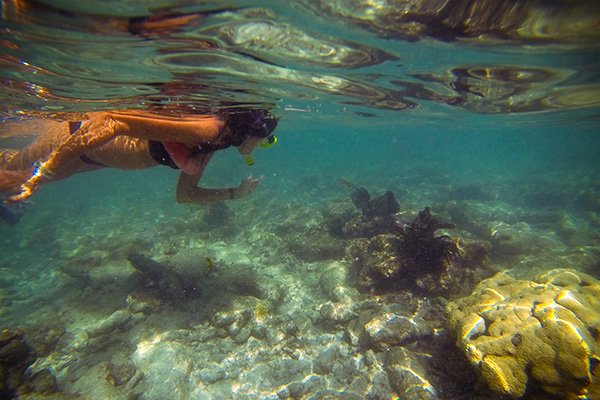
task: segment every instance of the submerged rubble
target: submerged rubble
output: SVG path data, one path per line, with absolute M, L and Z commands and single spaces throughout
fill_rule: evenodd
M 11 399 L 31 397 L 43 398 L 47 395 L 51 395 L 56 392 L 56 382 L 54 377 L 48 369 L 44 369 L 40 370 L 35 373 L 31 373 L 27 370 L 36 360 L 36 356 L 35 352 L 25 340 L 23 331 L 18 329 L 8 330 L 4 329 L 0 334 L 0 399 Z
M 471 292 L 477 283 L 492 273 L 489 265 L 498 260 L 518 262 L 532 250 L 531 264 L 547 253 L 551 259 L 566 248 L 554 246 L 566 236 L 542 237 L 540 229 L 553 230 L 563 212 L 514 214 L 502 204 L 486 205 L 465 200 L 443 204 L 403 192 L 402 207 L 391 191 L 372 197 L 365 188 L 350 199 L 327 198 L 321 208 L 295 200 L 285 203 L 273 195 L 249 199 L 255 204 L 182 213 L 181 218 L 163 215 L 140 235 L 144 243 L 132 246 L 130 233 L 116 233 L 109 240 L 98 233 L 75 245 L 61 232 L 61 246 L 75 249 L 60 261 L 70 264 L 59 273 L 49 268 L 29 275 L 41 283 L 4 288 L 6 310 L 39 309 L 26 317 L 47 333 L 29 342 L 41 357 L 27 369 L 33 374 L 50 369 L 61 393 L 37 394 L 31 399 L 92 398 L 116 400 L 150 400 L 176 397 L 183 400 L 320 399 L 451 399 L 498 400 L 519 395 L 518 384 L 510 394 L 500 383 L 504 365 L 514 366 L 515 376 L 527 378 L 523 398 L 529 400 L 566 395 L 563 390 L 596 397 L 597 357 L 590 355 L 585 365 L 582 349 L 587 340 L 598 336 L 595 324 L 594 281 L 578 273 L 579 283 L 570 282 L 571 273 L 552 273 L 540 280 L 490 279 Z M 527 315 L 540 314 L 539 344 L 535 352 L 524 352 L 532 338 L 515 319 L 521 306 Z M 593 246 L 562 254 L 563 261 L 597 263 Z M 572 357 L 535 359 L 540 371 L 532 367 L 533 355 L 552 348 L 569 348 Z M 584 333 L 582 343 L 565 334 L 562 343 L 553 333 L 570 325 Z M 483 319 L 457 347 L 457 335 L 464 335 L 479 318 Z M 483 284 L 503 295 L 504 301 L 484 290 Z M 581 314 L 574 299 L 593 310 Z M 326 187 L 316 182 L 314 192 L 321 196 Z M 229 230 L 219 225 L 228 219 L 235 220 Z M 431 210 L 415 208 L 420 204 L 433 204 Z M 563 380 L 560 387 L 549 379 L 558 376 Z M 569 291 L 570 296 L 558 296 L 554 290 Z M 210 214 L 214 227 L 208 230 Z

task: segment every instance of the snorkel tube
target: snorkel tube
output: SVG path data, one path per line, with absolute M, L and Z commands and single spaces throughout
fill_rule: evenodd
M 236 115 L 231 126 L 239 132 L 242 132 L 249 137 L 265 138 L 258 146 L 262 148 L 268 148 L 272 146 L 277 142 L 277 138 L 272 133 L 278 123 L 278 119 L 271 114 L 267 109 L 247 109 Z M 244 162 L 249 166 L 253 166 L 255 161 L 251 154 L 244 154 Z
M 278 140 L 276 136 L 271 134 L 264 141 L 259 144 L 259 147 L 264 148 L 269 148 L 273 146 L 277 141 Z M 244 156 L 244 159 L 245 163 L 249 166 L 253 166 L 255 163 L 255 161 L 252 155 L 253 154 L 249 154 Z

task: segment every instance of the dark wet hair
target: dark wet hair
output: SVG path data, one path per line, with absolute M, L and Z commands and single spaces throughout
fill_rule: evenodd
M 227 119 L 227 125 L 231 132 L 237 135 L 261 137 L 268 137 L 278 124 L 278 119 L 271 114 L 269 110 L 265 109 L 246 109 L 242 110 L 231 111 Z
M 246 138 L 251 136 L 265 138 L 269 138 L 272 131 L 277 127 L 278 119 L 270 113 L 270 110 L 264 109 L 242 109 L 229 111 L 224 117 L 227 129 L 214 142 L 203 143 L 196 148 L 194 153 L 207 153 L 233 146 L 238 146 L 242 144 Z

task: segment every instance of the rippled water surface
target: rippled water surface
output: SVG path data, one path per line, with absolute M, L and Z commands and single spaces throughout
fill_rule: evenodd
M 404 399 L 599 398 L 599 389 L 600 228 L 600 3 L 594 1 L 400 0 L 194 1 L 3 0 L 0 31 L 0 148 L 22 149 L 53 123 L 82 120 L 93 111 L 136 109 L 178 117 L 246 108 L 269 108 L 279 119 L 274 147 L 254 151 L 256 165 L 250 167 L 231 149 L 216 154 L 201 181 L 205 187 L 234 187 L 249 174 L 261 180 L 256 190 L 244 199 L 210 205 L 182 205 L 175 202 L 177 171 L 164 167 L 132 172 L 105 168 L 43 186 L 25 203 L 0 205 L 0 217 L 15 224 L 0 223 L 0 325 L 0 343 L 27 343 L 9 378 L 0 377 L 0 398 L 49 399 Z M 13 361 L 0 350 L 1 372 Z M 432 242 L 410 241 L 416 230 Z M 25 171 L 29 174 L 45 160 L 38 159 Z M 541 331 L 528 330 L 534 315 Z M 138 262 L 151 267 L 140 273 Z
M 4 115 L 74 111 L 131 107 L 177 106 L 204 109 L 236 103 L 274 102 L 283 109 L 318 109 L 326 104 L 327 112 L 346 111 L 360 115 L 382 115 L 389 111 L 408 111 L 425 115 L 451 114 L 458 111 L 498 114 L 589 109 L 598 106 L 598 7 L 592 2 L 552 2 L 524 1 L 499 4 L 492 1 L 472 1 L 464 3 L 433 1 L 238 2 L 175 2 L 71 2 L 67 1 L 32 3 L 3 1 L 2 59 L 3 107 Z

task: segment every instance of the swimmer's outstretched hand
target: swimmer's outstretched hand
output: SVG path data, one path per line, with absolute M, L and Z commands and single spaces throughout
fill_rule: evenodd
M 236 197 L 239 198 L 244 197 L 251 193 L 257 186 L 259 184 L 259 180 L 251 176 L 245 178 L 241 181 L 240 185 L 236 190 Z
M 7 201 L 13 203 L 22 202 L 20 201 L 26 200 L 32 196 L 34 192 L 36 192 L 39 188 L 41 179 L 41 175 L 36 172 L 25 182 L 20 186 L 20 192 L 14 195 L 8 197 Z
M 32 196 L 32 195 L 37 189 L 38 185 L 30 185 L 26 184 L 21 185 L 21 192 L 17 194 L 8 197 L 7 202 L 14 203 L 20 202 L 25 200 Z

